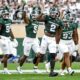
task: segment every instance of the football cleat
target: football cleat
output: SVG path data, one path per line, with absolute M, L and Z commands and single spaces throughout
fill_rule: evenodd
M 9 74 L 10 75 L 11 74 L 8 69 L 4 69 L 3 73 L 5 74 Z
M 58 73 L 56 72 L 50 72 L 49 77 L 53 77 L 58 76 Z
M 59 74 L 62 76 L 66 75 L 65 74 L 64 71 L 61 71 Z
M 37 68 L 39 67 L 35 67 L 34 65 L 34 72 L 37 73 L 41 73 L 41 71 Z
M 20 67 L 17 67 L 17 70 L 19 74 L 22 74 L 23 73 Z
M 73 75 L 74 73 L 74 71 L 72 70 L 67 70 L 68 72 L 68 74 Z

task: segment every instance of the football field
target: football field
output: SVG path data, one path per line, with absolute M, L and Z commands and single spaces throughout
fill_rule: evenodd
M 23 67 L 22 68 L 24 72 L 23 74 L 18 74 L 16 70 L 16 68 L 18 64 L 12 63 L 11 62 L 8 66 L 9 71 L 10 70 L 12 74 L 11 75 L 5 74 L 2 73 L 3 66 L 1 64 L 0 67 L 0 80 L 80 80 L 80 63 L 78 62 L 74 62 L 76 63 L 73 63 L 72 67 L 75 71 L 74 75 L 72 76 L 68 74 L 66 74 L 63 76 L 59 75 L 56 77 L 49 77 L 47 72 L 46 72 L 44 63 L 40 63 L 39 65 L 39 69 L 43 72 L 40 74 L 34 73 L 33 70 L 33 64 L 31 63 L 25 63 Z M 55 67 L 55 71 L 56 69 L 59 73 L 60 67 L 60 63 L 57 62 Z

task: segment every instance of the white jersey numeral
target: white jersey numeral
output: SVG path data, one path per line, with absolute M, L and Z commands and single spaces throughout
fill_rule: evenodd
M 50 30 L 51 32 L 55 32 L 56 26 L 55 24 L 52 24 Z

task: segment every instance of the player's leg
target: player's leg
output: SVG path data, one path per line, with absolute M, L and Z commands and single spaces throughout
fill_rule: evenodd
M 61 51 L 63 54 L 63 65 L 61 66 L 65 66 L 66 65 L 68 72 L 68 73 L 72 75 L 74 73 L 72 69 L 71 70 L 70 61 L 70 55 L 68 47 L 65 42 L 61 41 L 63 42 L 60 42 L 59 47 Z
M 59 74 L 56 72 L 54 72 L 55 63 L 56 53 L 57 50 L 56 45 L 57 47 L 55 39 L 56 38 L 52 38 L 51 40 L 51 38 L 47 41 L 49 41 L 48 47 L 50 56 L 50 74 L 49 75 L 50 77 L 57 76 Z
M 9 54 L 4 54 L 2 60 L 1 60 L 3 64 L 4 69 L 4 73 L 11 74 L 8 70 L 7 67 L 8 60 L 9 58 Z
M 17 70 L 21 75 L 23 73 L 22 70 L 21 70 L 24 63 L 26 59 L 29 55 L 32 43 L 31 41 L 29 42 L 28 43 L 29 39 L 27 38 L 25 38 L 23 42 L 24 46 L 23 44 L 24 50 L 24 55 L 21 57 L 20 58 L 18 62 L 19 62 L 19 67 L 18 65 Z
M 48 59 L 45 65 L 46 71 L 49 72 L 50 72 L 50 54 L 48 54 L 47 59 Z M 63 56 L 59 51 L 58 47 L 57 50 L 56 54 L 57 54 L 55 58 L 55 61 L 61 61 Z
M 62 62 L 61 67 L 60 73 L 58 74 L 63 75 L 64 75 L 64 70 L 66 66 L 65 62 L 63 60 L 63 55 L 58 48 L 58 52 L 55 60 L 58 61 Z
M 40 53 L 40 49 L 39 40 L 37 39 L 36 38 L 33 44 L 32 48 L 36 54 L 35 58 L 33 59 L 34 69 L 35 72 L 40 73 L 42 71 L 38 70 L 38 65 L 41 59 L 43 58 L 44 54 L 42 54 Z
M 8 58 L 10 53 L 9 46 L 9 42 L 8 38 L 4 37 L 6 38 L 1 40 L 1 44 L 0 44 L 4 55 L 3 56 L 2 61 L 4 68 L 4 73 L 11 74 L 8 70 L 7 67 Z
M 7 67 L 8 56 L 9 55 L 5 54 L 2 59 L 2 61 L 4 69 L 4 73 L 11 74 L 8 70 Z
M 68 45 L 67 44 L 70 54 L 70 68 L 72 66 L 72 62 L 74 62 L 76 58 L 77 53 L 76 52 L 76 47 L 73 40 L 71 40 Z M 70 72 L 69 71 L 68 69 L 68 72 L 69 73 L 72 73 Z M 78 49 L 78 48 L 77 47 L 77 49 Z
M 19 66 L 17 68 L 18 73 L 22 74 L 23 72 L 22 71 L 22 67 L 27 57 L 26 55 L 22 55 L 24 56 L 20 57 L 19 62 L 18 60 Z
M 45 66 L 46 72 L 50 73 L 50 54 L 48 53 L 47 57 L 47 61 L 45 62 Z

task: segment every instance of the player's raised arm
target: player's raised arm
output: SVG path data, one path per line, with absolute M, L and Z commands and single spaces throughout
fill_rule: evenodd
M 23 19 L 26 24 L 29 24 L 29 20 L 28 16 L 25 11 L 24 11 L 22 15 Z

